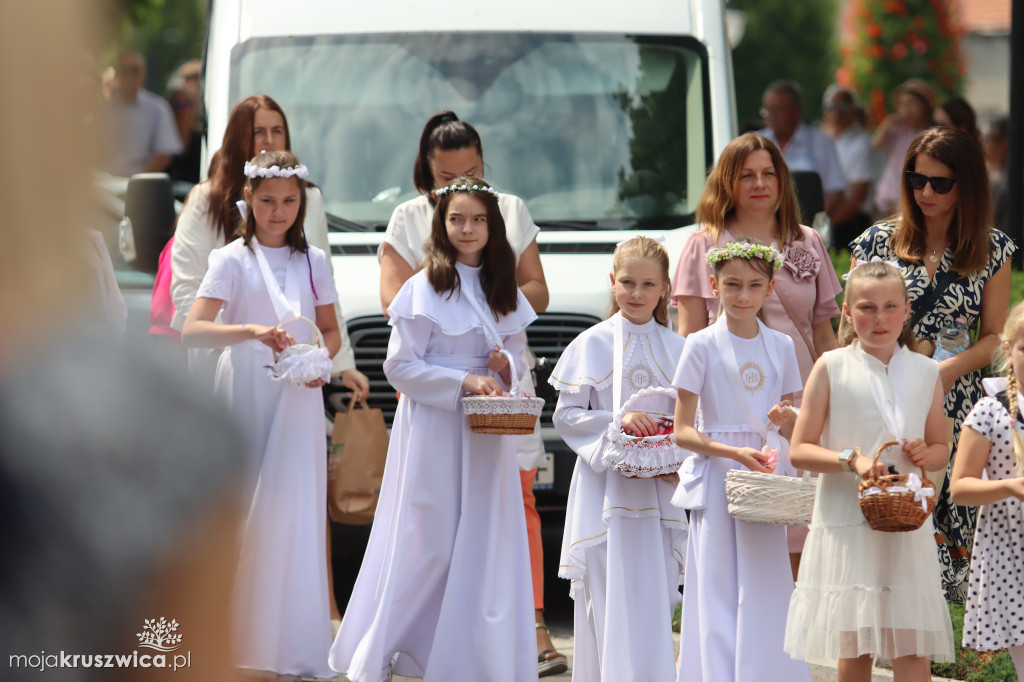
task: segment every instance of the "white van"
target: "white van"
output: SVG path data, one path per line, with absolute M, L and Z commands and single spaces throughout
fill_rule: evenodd
M 609 310 L 611 254 L 617 242 L 639 233 L 662 233 L 674 264 L 687 237 L 707 170 L 736 131 L 732 68 L 722 0 L 635 0 L 631 2 L 545 0 L 469 3 L 312 0 L 212 0 L 205 59 L 204 100 L 209 125 L 203 168 L 222 137 L 231 107 L 245 95 L 269 93 L 287 112 L 293 149 L 310 168 L 310 177 L 322 188 L 329 217 L 336 282 L 360 369 L 372 379 L 371 402 L 392 416 L 397 400 L 381 369 L 390 330 L 381 312 L 376 251 L 394 207 L 413 197 L 412 166 L 423 124 L 435 112 L 449 108 L 478 129 L 484 143 L 485 177 L 500 190 L 523 198 L 541 232 L 538 241 L 551 303 L 528 332 L 533 351 L 551 365 L 578 333 L 604 318 Z M 554 477 L 540 483 L 554 488 L 546 504 L 564 503 L 575 458 L 550 427 L 555 396 L 550 395 L 543 419 L 547 449 L 555 454 Z

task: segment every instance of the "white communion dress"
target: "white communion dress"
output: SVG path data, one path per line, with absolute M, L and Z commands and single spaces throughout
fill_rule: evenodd
M 934 529 L 930 519 L 914 532 L 883 532 L 870 529 L 860 509 L 858 498 L 859 477 L 851 472 L 821 474 L 809 533 L 788 613 L 785 649 L 792 657 L 812 662 L 828 662 L 870 654 L 881 661 L 909 655 L 928 657 L 943 663 L 953 660 L 952 628 L 941 582 L 941 571 L 935 548 Z M 856 340 L 852 345 L 825 353 L 830 395 L 829 411 L 821 445 L 834 451 L 859 446 L 863 455 L 873 457 L 877 447 L 886 442 L 899 439 L 878 406 L 880 399 L 890 415 L 900 413 L 906 440 L 923 437 L 926 419 L 938 378 L 938 363 L 901 346 L 887 365 L 864 351 Z M 879 459 L 902 473 L 921 472 L 900 449 L 891 446 Z M 883 393 L 876 401 L 869 380 Z
M 681 467 L 679 489 L 673 501 L 690 510 L 690 528 L 684 589 L 678 682 L 795 682 L 811 680 L 807 664 L 790 659 L 782 650 L 787 607 L 793 587 L 785 527 L 736 520 L 728 514 L 724 480 L 728 471 L 744 467 L 731 459 L 693 454 Z M 672 384 L 699 397 L 705 434 L 716 441 L 731 446 L 761 449 L 767 434 L 764 426 L 769 409 L 787 394 L 798 392 L 802 387 L 793 341 L 786 335 L 759 324 L 759 334 L 751 340 L 733 336 L 723 315 L 714 325 L 689 335 Z M 779 452 L 780 463 L 789 458 L 787 452 Z
M 471 433 L 461 405 L 463 379 L 469 374 L 486 375 L 490 347 L 479 317 L 464 296 L 483 298 L 478 269 L 458 263 L 461 291 L 450 296 L 436 293 L 422 270 L 405 283 L 388 310 L 393 328 L 384 368 L 387 379 L 402 394 L 393 426 L 382 488 L 366 553 L 330 657 L 330 666 L 355 682 L 382 682 L 392 673 L 433 682 L 520 682 L 537 679 L 537 656 L 528 547 L 520 481 L 512 437 Z M 518 309 L 494 322 L 505 347 L 518 359 L 526 343 L 525 329 L 536 317 L 522 293 L 518 294 Z
M 228 347 L 219 357 L 215 378 L 216 391 L 225 397 L 249 438 L 249 468 L 246 474 L 252 499 L 242 538 L 240 562 L 234 593 L 233 635 L 237 664 L 241 667 L 309 677 L 332 677 L 326 658 L 331 641 L 325 547 L 326 447 L 321 390 L 272 381 L 265 367 L 274 363 L 271 349 L 259 341 L 250 341 Z M 281 320 L 253 252 L 239 239 L 210 253 L 210 265 L 196 296 L 223 300 L 222 319 L 226 324 L 251 323 L 276 326 Z M 317 305 L 333 305 L 336 294 L 324 252 L 310 245 L 309 256 L 283 248 L 260 247 L 271 265 L 290 309 L 312 320 Z M 299 321 L 282 325 L 300 342 L 309 342 L 311 329 Z
M 671 623 L 684 564 L 687 529 L 685 513 L 670 503 L 675 485 L 664 479 L 629 478 L 601 463 L 613 415 L 613 351 L 616 324 L 622 324 L 622 374 L 620 404 L 645 387 L 669 385 L 685 340 L 653 319 L 643 326 L 633 324 L 618 314 L 581 334 L 564 351 L 548 382 L 561 392 L 553 420 L 558 433 L 578 455 L 569 493 L 560 563 L 559 576 L 571 581 L 570 594 L 574 601 L 574 648 L 573 679 L 579 682 L 670 681 L 675 677 L 675 660 Z M 655 395 L 641 398 L 632 410 L 674 414 L 674 399 Z

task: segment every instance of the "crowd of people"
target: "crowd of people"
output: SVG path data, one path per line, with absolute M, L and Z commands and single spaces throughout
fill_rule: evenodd
M 873 661 L 891 663 L 897 680 L 927 679 L 929 660 L 951 661 L 954 643 L 946 602 L 967 603 L 964 643 L 982 650 L 1007 648 L 1024 673 L 1024 625 L 1004 599 L 1022 599 L 1024 441 L 1016 430 L 1018 369 L 1024 373 L 1023 310 L 1009 311 L 1011 240 L 999 229 L 1008 124 L 996 118 L 981 133 L 971 105 L 959 98 L 937 105 L 927 84 L 913 79 L 896 89 L 895 112 L 868 133 L 857 93 L 835 83 L 824 93 L 821 129 L 803 124 L 800 86 L 776 80 L 763 92 L 763 129 L 744 133 L 727 145 L 709 174 L 695 214 L 698 227 L 674 264 L 659 241 L 643 235 L 619 243 L 610 262 L 611 315 L 569 344 L 549 378 L 559 395 L 553 426 L 577 455 L 558 569 L 574 601 L 574 680 L 810 680 L 808 662 L 838 662 L 840 681 L 867 680 Z M 393 327 L 383 372 L 400 395 L 379 503 L 365 556 L 345 613 L 338 613 L 330 577 L 321 387 L 334 373 L 361 399 L 370 385 L 355 363 L 333 277 L 323 198 L 292 148 L 286 113 L 270 96 L 254 94 L 236 104 L 204 180 L 190 192 L 164 255 L 155 298 L 164 302 L 158 333 L 184 344 L 190 374 L 220 396 L 246 430 L 247 457 L 239 487 L 248 502 L 232 596 L 235 665 L 249 672 L 378 682 L 393 674 L 436 680 L 527 680 L 567 670 L 544 624 L 541 527 L 532 491 L 543 446 L 539 433 L 514 436 L 475 433 L 463 413 L 461 397 L 503 395 L 513 383 L 534 391 L 525 330 L 549 302 L 535 226 L 525 203 L 484 181 L 484 143 L 472 125 L 446 110 L 427 120 L 412 166 L 418 197 L 395 208 L 379 251 L 381 304 Z M 145 60 L 125 51 L 115 64 L 116 86 L 99 112 L 119 133 L 107 169 L 118 176 L 160 169 L 198 180 L 198 63 L 187 63 L 172 78 L 168 102 L 144 90 Z M 724 479 L 733 469 L 819 476 L 813 521 L 807 529 L 738 521 L 728 513 Z M 930 471 L 937 482 L 935 518 L 914 532 L 887 534 L 868 529 L 857 507 L 857 480 L 888 471 Z M 671 415 L 676 446 L 688 454 L 677 472 L 637 475 L 611 458 L 610 424 L 639 438 L 657 435 Z M 291 385 L 266 372 L 290 346 L 314 341 L 306 320 L 315 324 L 332 364 L 323 376 Z M 801 211 L 793 171 L 817 171 L 832 232 L 824 239 Z M 931 360 L 935 339 L 958 317 L 974 335 L 969 347 L 947 359 Z M 829 247 L 849 246 L 853 259 L 845 288 L 833 269 Z M 983 382 L 980 372 L 1002 353 L 1002 380 Z M 680 653 L 674 653 L 671 615 L 682 604 Z
M 954 97 L 940 102 L 927 82 L 910 78 L 893 92 L 893 111 L 868 133 L 867 113 L 857 93 L 849 87 L 833 82 L 822 96 L 820 128 L 809 127 L 800 121 L 803 112 L 801 86 L 787 79 L 773 82 L 765 89 L 760 113 L 764 127 L 759 131 L 779 146 L 791 170 L 808 170 L 818 172 L 825 200 L 823 209 L 830 219 L 832 234 L 829 246 L 842 248 L 873 223 L 894 214 L 899 200 L 899 176 L 907 148 L 916 135 L 932 125 L 954 127 L 983 142 L 985 163 L 995 207 L 994 225 L 1006 230 L 1006 194 L 1003 181 L 1008 137 L 1008 118 L 994 115 L 981 124 L 973 107 L 964 98 Z M 813 216 L 804 216 L 809 224 Z

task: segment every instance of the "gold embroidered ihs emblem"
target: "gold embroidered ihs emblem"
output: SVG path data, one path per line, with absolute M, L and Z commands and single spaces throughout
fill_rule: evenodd
M 749 392 L 753 393 L 758 391 L 763 387 L 764 381 L 764 371 L 756 361 L 751 360 L 741 365 L 739 370 L 741 379 L 745 389 Z
M 629 370 L 628 376 L 635 392 L 648 387 L 651 383 L 651 375 L 650 370 L 645 366 L 641 365 L 637 365 Z

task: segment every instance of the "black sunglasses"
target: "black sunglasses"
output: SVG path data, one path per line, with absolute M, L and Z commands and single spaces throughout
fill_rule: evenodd
M 910 183 L 914 190 L 923 190 L 926 184 L 930 183 L 934 192 L 938 194 L 946 194 L 951 191 L 957 178 L 941 177 L 931 177 L 912 171 L 907 171 L 906 175 Z

